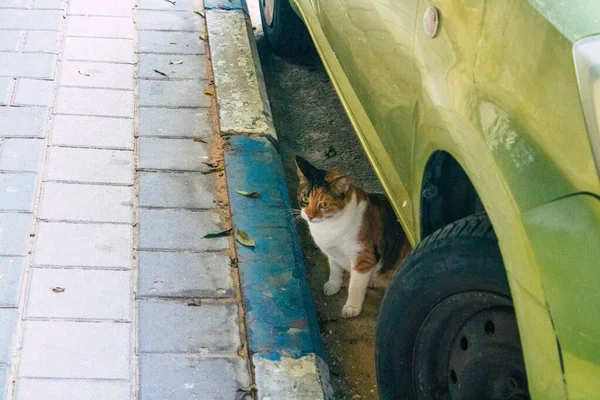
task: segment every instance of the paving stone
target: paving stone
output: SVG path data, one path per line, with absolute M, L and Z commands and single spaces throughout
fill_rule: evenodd
M 161 79 L 161 80 L 170 79 L 208 79 L 206 56 L 190 55 L 172 55 L 150 54 L 140 54 L 139 59 L 139 68 L 138 72 L 140 78 Z M 167 74 L 169 78 L 164 77 L 156 73 L 153 69 L 157 69 Z M 180 64 L 169 64 L 174 61 L 184 61 Z
M 43 138 L 45 135 L 45 128 L 47 113 L 46 108 L 36 107 L 0 107 L 0 137 L 32 137 Z
M 140 106 L 156 106 L 179 107 L 211 107 L 211 96 L 207 96 L 202 92 L 208 88 L 208 81 L 169 81 L 147 80 L 139 80 L 140 94 Z
M 25 260 L 23 257 L 14 257 L 0 256 L 0 275 L 3 277 L 0 280 L 0 307 L 17 307 L 19 302 L 19 297 L 21 286 L 21 282 L 24 268 Z
M 133 78 L 134 66 L 130 64 L 120 64 L 98 63 L 79 61 L 63 61 L 62 66 L 60 85 L 65 86 L 96 87 L 104 88 L 133 89 Z
M 67 378 L 120 379 L 129 379 L 130 337 L 130 323 L 96 322 L 44 321 L 26 321 L 25 326 L 19 373 L 20 377 Z
M 19 77 L 42 78 L 52 79 L 54 74 L 54 70 L 56 62 L 56 55 L 50 54 L 32 54 L 10 53 L 0 53 L 0 76 Z
M 132 194 L 132 188 L 115 186 L 70 184 L 50 182 L 46 182 L 43 186 L 39 218 L 50 220 L 85 221 L 92 222 L 114 222 L 131 223 L 133 203 Z
M 139 132 L 141 136 L 178 137 L 197 137 L 208 138 L 212 133 L 212 117 L 209 108 L 191 109 L 142 108 L 139 111 L 140 115 L 139 120 Z
M 238 388 L 243 388 L 249 386 L 249 380 L 245 362 L 242 358 L 209 358 L 182 356 L 150 354 L 140 355 L 140 400 L 229 400 L 235 398 Z
M 206 54 L 206 49 L 205 42 L 199 39 L 197 35 L 191 35 L 186 32 L 143 31 L 139 31 L 139 53 L 154 53 L 177 54 Z
M 33 219 L 30 214 L 4 213 L 0 213 L 0 255 L 25 255 L 30 237 L 30 231 Z
M 203 4 L 202 0 L 177 0 L 174 4 L 167 2 L 163 0 L 140 0 L 139 5 L 139 10 L 180 10 L 199 11 L 203 11 Z
M 24 8 L 22 9 L 28 8 L 31 1 L 32 0 L 3 0 L 0 4 L 0 8 Z
M 51 137 L 52 144 L 59 145 L 86 147 L 126 149 L 133 150 L 133 139 L 134 121 L 130 119 L 102 117 L 82 116 L 56 115 L 54 120 L 53 133 Z
M 238 310 L 236 304 L 203 304 L 199 307 L 190 307 L 184 302 L 140 300 L 139 305 L 139 326 L 138 331 L 139 353 L 187 353 L 199 355 L 228 352 L 234 354 L 240 343 L 239 329 L 236 323 Z
M 139 169 L 146 169 L 170 170 L 189 171 L 202 171 L 208 167 L 202 163 L 208 161 L 209 157 L 208 147 L 200 142 L 195 142 L 191 139 L 170 139 L 148 138 L 140 138 L 139 143 Z
M 25 44 L 22 52 L 36 52 L 57 54 L 59 49 L 60 32 L 36 31 L 27 32 Z
M 228 239 L 224 237 L 212 239 L 201 239 L 208 233 L 219 232 L 223 230 L 221 218 L 216 212 L 195 212 L 183 210 L 155 210 L 141 209 L 140 214 L 140 228 L 139 249 L 178 250 L 220 250 L 228 248 Z
M 11 90 L 13 79 L 8 77 L 3 77 L 1 78 L 0 79 L 0 106 L 4 106 L 7 105 L 10 99 Z
M 48 107 L 51 103 L 53 95 L 54 83 L 53 81 L 44 80 L 22 79 L 18 79 L 16 83 L 15 92 L 12 103 L 15 106 L 22 106 L 35 105 Z
M 125 117 L 133 118 L 134 112 L 133 113 L 134 96 L 132 91 L 126 91 L 101 89 L 61 87 L 59 91 L 56 109 L 58 114 L 68 114 L 91 115 L 102 116 Z
M 16 30 L 11 30 L 7 31 L 3 31 L 0 40 L 0 51 L 18 51 L 19 49 L 21 40 L 23 36 L 23 32 Z M 0 3 L 0 8 L 4 5 Z
M 130 18 L 112 17 L 82 16 L 69 16 L 67 19 L 67 36 L 95 37 L 116 38 L 121 38 L 134 39 L 134 26 L 133 22 Z
M 69 60 L 104 61 L 111 62 L 134 63 L 133 41 L 129 39 L 101 38 L 74 37 L 66 37 L 64 48 L 64 59 Z
M 5 398 L 2 396 L 5 396 L 8 390 L 8 384 L 10 368 L 11 367 L 0 365 L 0 398 Z
M 81 224 L 50 222 L 39 222 L 34 253 L 35 265 L 42 265 L 75 266 L 118 268 L 131 268 L 132 258 L 132 242 L 133 233 L 131 225 L 97 224 Z
M 37 180 L 37 175 L 30 173 L 16 173 L 14 174 L 0 174 L 0 211 L 32 212 Z
M 32 0 L 34 1 L 33 6 L 33 8 L 38 9 L 54 9 L 63 10 L 65 5 L 65 0 Z
M 230 263 L 230 257 L 211 253 L 200 254 L 196 253 L 174 252 L 138 252 L 139 295 L 146 297 L 194 298 L 205 297 L 233 297 Z
M 204 31 L 203 20 L 200 16 L 190 11 L 156 11 L 140 10 L 138 13 L 138 30 L 152 30 L 175 31 Z
M 81 15 L 116 16 L 131 17 L 132 13 L 133 3 L 129 1 L 117 0 L 98 0 L 94 1 L 86 0 L 71 0 L 69 3 L 69 15 L 79 14 Z
M 21 379 L 17 381 L 16 400 L 46 400 L 50 399 L 77 400 L 124 400 L 130 398 L 130 383 L 126 381 L 69 380 L 46 379 Z
M 139 206 L 146 207 L 184 208 L 193 209 L 206 209 L 215 207 L 214 198 L 215 187 L 212 176 L 195 173 L 169 173 L 143 172 L 140 174 L 139 193 Z
M 49 158 L 46 175 L 47 180 L 69 181 L 74 182 L 128 184 L 133 184 L 133 152 L 127 151 L 88 149 L 66 148 L 52 147 L 49 154 Z
M 40 167 L 42 155 L 44 148 L 44 141 L 40 139 L 4 139 L 0 144 L 0 171 L 38 172 Z
M 10 364 L 14 334 L 18 318 L 18 308 L 0 308 L 0 364 Z
M 0 11 L 0 29 L 11 29 L 34 30 L 52 30 L 56 31 L 60 30 L 60 26 L 62 21 L 62 12 L 57 10 L 29 10 L 5 9 Z
M 33 268 L 32 272 L 28 295 L 27 318 L 63 318 L 131 320 L 131 271 L 108 271 L 73 269 L 43 269 Z M 65 289 L 63 293 L 55 293 L 50 289 L 55 287 L 61 287 Z

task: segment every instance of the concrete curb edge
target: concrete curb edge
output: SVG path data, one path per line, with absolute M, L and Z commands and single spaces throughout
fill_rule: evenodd
M 295 225 L 293 221 L 287 187 L 261 68 L 251 25 L 244 0 L 223 1 L 205 0 L 205 11 L 219 113 L 221 132 L 228 139 L 224 151 L 224 158 L 233 227 L 247 232 L 257 243 L 253 250 L 236 243 L 238 265 L 245 307 L 249 347 L 259 399 L 333 399 L 328 366 L 323 359 L 324 351 L 314 304 L 308 283 L 304 259 Z M 237 190 L 261 192 L 260 198 L 252 199 L 238 195 Z

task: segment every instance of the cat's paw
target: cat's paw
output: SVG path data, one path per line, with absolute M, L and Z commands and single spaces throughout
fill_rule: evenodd
M 345 318 L 350 318 L 355 317 L 359 315 L 361 311 L 361 308 L 354 307 L 349 305 L 344 305 L 342 311 L 342 317 Z
M 341 285 L 336 285 L 328 281 L 324 284 L 323 289 L 323 291 L 326 296 L 330 296 L 334 295 L 340 291 L 341 287 Z

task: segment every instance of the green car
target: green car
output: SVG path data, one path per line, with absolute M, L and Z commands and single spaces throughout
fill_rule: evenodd
M 415 250 L 400 268 L 387 291 L 379 317 L 376 346 L 378 387 L 382 399 L 600 399 L 600 66 L 600 0 L 260 0 L 265 36 L 275 51 L 284 56 L 304 51 L 314 42 L 340 98 Z

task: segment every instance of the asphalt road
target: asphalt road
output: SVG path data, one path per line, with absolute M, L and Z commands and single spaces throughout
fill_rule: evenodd
M 381 188 L 316 52 L 312 52 L 297 58 L 283 59 L 273 54 L 263 36 L 256 1 L 251 0 L 249 4 L 266 84 L 282 155 L 290 195 L 293 205 L 297 207 L 296 193 L 297 181 L 294 158 L 298 153 L 321 168 L 337 168 L 347 173 L 367 190 L 382 192 Z M 324 297 L 322 287 L 328 276 L 328 268 L 326 259 L 312 242 L 305 224 L 301 222 L 298 227 L 309 273 L 311 287 L 315 301 L 332 376 L 332 383 L 338 399 L 377 399 L 374 358 L 374 338 L 377 316 L 383 292 L 370 288 L 360 317 L 348 320 L 341 317 L 341 312 L 347 293 L 345 289 L 333 297 Z

